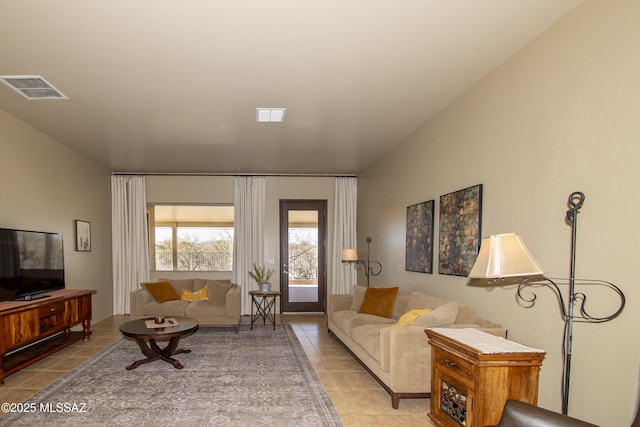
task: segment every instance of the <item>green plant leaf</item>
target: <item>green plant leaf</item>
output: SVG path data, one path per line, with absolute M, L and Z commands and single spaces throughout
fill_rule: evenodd
M 267 283 L 273 274 L 273 270 L 267 269 L 265 265 L 257 266 L 254 262 L 253 266 L 253 270 L 248 272 L 249 276 L 258 284 L 263 283 Z

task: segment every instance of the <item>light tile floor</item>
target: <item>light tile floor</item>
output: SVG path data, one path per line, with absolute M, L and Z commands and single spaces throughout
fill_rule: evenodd
M 352 356 L 334 339 L 327 332 L 325 315 L 287 314 L 278 317 L 278 322 L 291 324 L 298 338 L 344 423 L 347 427 L 392 426 L 433 426 L 427 416 L 429 409 L 429 399 L 401 399 L 399 408 L 395 410 L 391 407 L 390 396 Z M 0 402 L 22 402 L 101 350 L 122 337 L 119 328 L 120 324 L 128 320 L 128 316 L 112 316 L 91 326 L 93 333 L 90 341 L 77 343 L 5 378 L 5 385 L 0 388 Z M 245 315 L 241 323 L 248 324 L 250 319 Z M 260 325 L 254 327 L 270 327 Z

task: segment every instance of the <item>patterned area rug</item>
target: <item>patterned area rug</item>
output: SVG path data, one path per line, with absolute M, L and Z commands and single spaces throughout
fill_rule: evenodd
M 143 357 L 137 344 L 133 340 L 123 339 L 105 349 L 28 400 L 23 409 L 35 409 L 26 413 L 6 413 L 0 417 L 0 425 L 50 426 L 54 425 L 113 426 L 133 425 L 138 426 L 182 425 L 187 426 L 269 426 L 342 426 L 340 418 L 305 354 L 290 325 L 277 325 L 275 331 L 269 327 L 259 327 L 251 330 L 242 326 L 239 334 L 223 329 L 203 328 L 180 342 L 180 346 L 193 352 L 174 356 L 185 366 L 181 371 L 162 361 L 151 362 L 128 372 L 124 367 Z

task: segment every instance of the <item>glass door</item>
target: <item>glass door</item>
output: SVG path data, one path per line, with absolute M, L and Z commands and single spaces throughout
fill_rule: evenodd
M 326 288 L 326 200 L 280 200 L 280 245 L 282 305 L 281 312 L 325 312 Z

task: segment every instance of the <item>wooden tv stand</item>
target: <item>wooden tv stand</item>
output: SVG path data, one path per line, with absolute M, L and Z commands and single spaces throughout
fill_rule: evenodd
M 48 297 L 27 301 L 6 301 L 0 302 L 0 367 L 0 386 L 4 384 L 4 378 L 13 373 L 42 359 L 80 340 L 90 340 L 91 297 L 97 291 L 64 289 L 45 293 Z M 83 331 L 71 331 L 71 327 L 82 323 Z

